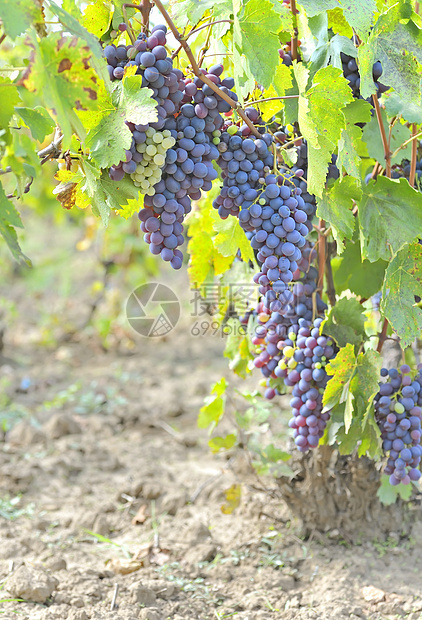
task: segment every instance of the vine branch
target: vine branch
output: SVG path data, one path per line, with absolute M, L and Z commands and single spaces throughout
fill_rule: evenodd
M 290 43 L 291 55 L 292 60 L 297 59 L 297 38 L 298 34 L 297 23 L 297 17 L 296 0 L 290 0 L 290 5 L 293 18 L 294 33 Z
M 384 319 L 384 321 L 381 333 L 379 335 L 379 339 L 377 347 L 377 352 L 380 353 L 387 336 L 388 323 L 387 319 Z
M 318 250 L 318 289 L 321 295 L 323 290 L 323 286 L 324 274 L 326 262 L 326 238 L 323 233 L 325 226 L 325 222 L 322 218 L 319 221 Z
M 377 95 L 375 92 L 372 96 L 377 119 L 380 131 L 384 152 L 385 162 L 386 160 L 386 176 L 391 179 L 391 153 L 388 145 L 388 141 L 384 125 L 382 120 L 381 111 Z
M 205 28 L 214 26 L 215 25 L 221 23 L 234 23 L 234 20 L 228 19 L 220 19 L 222 20 L 217 20 L 213 22 L 208 23 L 198 27 L 196 27 L 188 33 L 184 40 L 186 40 L 192 35 L 196 33 Z
M 208 78 L 206 76 L 198 65 L 188 43 L 183 38 L 160 0 L 155 0 L 155 4 L 162 14 L 166 22 L 170 28 L 174 36 L 183 48 L 191 64 L 192 69 L 195 75 L 201 79 L 206 84 L 235 110 L 256 137 L 261 138 L 261 135 L 245 113 L 243 109 L 240 105 L 225 93 Z
M 416 140 L 412 141 L 411 161 L 411 165 L 409 179 L 409 183 L 413 188 L 415 185 L 416 166 L 417 160 L 417 144 Z M 417 132 L 416 126 L 415 122 L 412 126 L 412 136 L 414 136 Z

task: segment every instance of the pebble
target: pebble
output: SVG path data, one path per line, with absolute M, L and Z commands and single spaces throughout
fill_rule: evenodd
M 56 572 L 61 570 L 65 570 L 67 569 L 67 565 L 65 559 L 60 557 L 53 557 L 48 560 L 47 560 L 45 564 L 47 569 L 48 569 L 53 572 Z
M 57 413 L 52 416 L 43 426 L 45 432 L 50 439 L 56 439 L 68 435 L 81 433 L 81 428 L 80 426 L 73 417 L 67 414 Z
M 45 603 L 52 594 L 58 584 L 57 580 L 42 569 L 36 568 L 30 566 L 22 565 L 10 577 L 7 582 L 7 589 L 10 594 L 15 597 L 24 599 L 28 601 L 39 603 Z
M 149 607 L 156 605 L 156 595 L 153 589 L 146 586 L 141 583 L 135 583 L 130 587 L 131 593 L 131 598 L 132 602 Z
M 206 543 L 202 544 L 199 544 L 188 550 L 184 557 L 184 561 L 188 564 L 192 564 L 196 565 L 202 562 L 208 562 L 212 561 L 215 557 L 217 553 L 217 549 L 215 545 L 211 543 Z
M 161 620 L 164 618 L 163 617 L 158 610 L 159 609 L 141 609 L 139 616 L 139 620 Z

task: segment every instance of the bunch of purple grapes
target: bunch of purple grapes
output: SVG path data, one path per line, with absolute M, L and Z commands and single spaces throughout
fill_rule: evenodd
M 142 230 L 153 254 L 159 254 L 176 269 L 180 268 L 182 263 L 182 254 L 177 248 L 184 242 L 182 223 L 186 214 L 191 211 L 191 201 L 200 199 L 202 191 L 209 191 L 217 174 L 212 163 L 219 155 L 218 147 L 223 121 L 221 114 L 231 110 L 230 106 L 204 82 L 197 77 L 193 80 L 184 79 L 184 92 L 180 113 L 176 116 L 170 114 L 164 123 L 163 130 L 168 131 L 175 142 L 174 146 L 167 150 L 165 162 L 161 171 L 161 178 L 146 195 L 143 208 L 139 213 Z M 236 96 L 227 89 L 233 84 L 231 79 L 220 80 L 223 69 L 222 65 L 215 65 L 208 70 L 207 77 L 235 100 Z
M 361 98 L 360 91 L 360 77 L 357 63 L 355 58 L 342 52 L 340 53 L 342 64 L 344 77 L 348 80 L 349 84 L 355 98 Z M 381 63 L 378 61 L 373 64 L 372 73 L 376 88 L 379 95 L 391 88 L 379 82 L 383 72 Z
M 381 376 L 386 379 L 386 383 L 380 383 L 379 391 L 375 398 L 375 417 L 380 429 L 385 453 L 389 453 L 387 464 L 383 472 L 390 476 L 389 480 L 392 485 L 408 484 L 412 481 L 417 481 L 422 476 L 419 468 L 422 454 L 421 440 L 422 394 L 422 365 L 418 366 L 418 373 L 412 381 L 410 366 L 404 364 L 399 369 L 381 369 Z

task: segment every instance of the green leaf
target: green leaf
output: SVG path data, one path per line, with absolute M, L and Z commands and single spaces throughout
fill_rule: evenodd
M 308 140 L 308 192 L 321 197 L 326 178 L 328 164 L 340 138 L 342 131 L 346 124 L 343 109 L 353 98 L 350 88 L 340 69 L 330 66 L 318 70 L 314 77 L 311 88 L 306 92 L 309 108 L 309 118 L 304 127 L 299 117 L 300 128 L 304 137 Z M 312 130 L 308 132 L 309 123 L 312 123 Z
M 0 235 L 3 237 L 15 259 L 20 262 L 31 265 L 29 259 L 23 254 L 19 245 L 16 232 L 14 227 L 23 228 L 23 225 L 19 214 L 12 203 L 8 199 L 1 184 L 0 185 Z
M 224 352 L 224 356 L 230 360 L 229 367 L 234 373 L 243 378 L 245 378 L 249 371 L 248 370 L 249 361 L 254 357 L 249 348 L 249 339 L 245 329 L 242 331 L 240 321 L 231 317 L 224 328 L 227 334 L 226 344 Z
M 348 176 L 344 178 L 340 176 L 329 189 L 323 191 L 322 198 L 317 200 L 317 216 L 323 219 L 331 225 L 334 238 L 337 243 L 337 248 L 338 254 L 342 253 L 344 249 L 344 238 L 352 239 L 355 223 L 355 218 L 352 213 L 352 206 L 361 199 L 361 191 L 356 182 L 352 177 Z
M 10 120 L 14 112 L 14 107 L 21 102 L 19 94 L 16 85 L 11 82 L 9 78 L 0 77 L 0 128 L 5 129 L 8 125 Z
M 254 260 L 254 256 L 253 251 L 243 229 L 241 228 L 237 218 L 230 216 L 225 220 L 221 220 L 215 212 L 214 230 L 218 233 L 214 241 L 215 246 L 224 257 L 235 257 L 240 248 L 241 256 L 243 261 Z
M 292 458 L 291 454 L 280 449 L 275 446 L 271 443 L 263 448 L 261 452 L 262 456 L 267 462 L 271 462 L 276 463 L 280 461 L 286 462 Z
M 392 260 L 387 269 L 383 288 L 381 310 L 401 340 L 402 349 L 410 345 L 415 338 L 420 338 L 422 327 L 422 309 L 415 304 L 415 295 L 422 297 L 422 246 L 418 243 L 404 246 Z
M 367 299 L 381 290 L 384 278 L 386 268 L 388 263 L 382 260 L 371 263 L 366 260 L 362 262 L 360 247 L 359 242 L 353 243 L 347 243 L 344 251 L 340 257 L 336 257 L 332 262 L 334 282 L 335 288 L 337 293 L 348 290 L 355 294 Z
M 86 146 L 90 149 L 92 158 L 102 169 L 118 163 L 122 160 L 125 149 L 129 149 L 132 139 L 132 134 L 125 123 L 127 121 L 137 124 L 145 124 L 156 121 L 157 117 L 156 107 L 157 103 L 152 97 L 151 89 L 141 87 L 142 76 L 138 75 L 124 78 L 120 100 L 117 108 L 111 111 L 109 115 L 102 118 L 97 125 L 91 129 L 87 137 Z
M 340 347 L 344 346 L 348 343 L 355 345 L 359 345 L 366 338 L 364 326 L 366 319 L 361 305 L 354 296 L 349 298 L 343 297 L 331 308 L 323 325 L 323 334 L 333 337 Z
M 421 102 L 420 74 L 416 60 L 422 63 L 422 31 L 412 22 L 402 23 L 399 12 L 390 10 L 378 20 L 367 42 L 362 44 L 359 48 L 359 62 L 361 81 L 360 89 L 363 99 L 368 97 L 376 91 L 372 76 L 372 65 L 377 59 L 382 63 L 383 73 L 379 81 L 384 85 L 393 86 L 396 92 L 406 101 L 419 106 Z
M 366 143 L 369 156 L 382 164 L 385 162 L 384 154 L 384 150 L 382 142 L 378 123 L 375 114 L 368 124 L 363 128 L 363 139 Z M 411 137 L 409 129 L 398 121 L 394 126 L 391 132 L 390 149 L 393 152 Z M 411 158 L 411 144 L 409 143 L 404 149 L 400 150 L 398 154 L 391 160 L 392 164 L 400 164 L 402 160 Z M 387 137 L 389 134 L 389 124 L 384 110 L 380 110 L 385 130 Z
M 400 116 L 404 119 L 412 123 L 422 124 L 422 106 L 411 102 L 406 98 L 401 97 L 398 93 L 394 92 L 383 94 L 383 100 L 387 114 L 391 117 L 396 116 Z M 399 156 L 403 153 L 400 150 Z
M 95 0 L 93 4 L 89 4 L 86 8 L 84 13 L 83 24 L 87 31 L 99 38 L 106 32 L 108 31 L 111 21 L 112 11 L 112 4 L 110 0 Z
M 223 11 L 227 12 L 227 18 L 232 12 L 232 2 L 229 0 L 183 0 L 185 1 L 171 3 L 170 10 L 171 15 L 177 26 L 181 28 L 186 26 L 187 21 L 195 25 L 209 9 L 215 9 L 219 14 Z
M 377 182 L 371 181 L 363 189 L 363 195 L 359 207 L 359 222 L 362 257 L 374 262 L 380 259 L 387 260 L 402 248 L 404 244 L 412 242 L 417 236 L 422 237 L 422 195 L 410 186 L 406 179 L 394 180 L 383 177 L 378 177 Z
M 234 47 L 244 56 L 248 71 L 254 77 L 257 82 L 267 88 L 271 85 L 276 68 L 280 61 L 278 52 L 279 44 L 278 32 L 283 29 L 284 20 L 280 19 L 280 11 L 276 10 L 270 0 L 249 0 L 242 5 L 239 0 L 234 0 L 235 23 L 233 29 L 233 39 Z M 283 12 L 287 16 L 288 12 Z
M 46 136 L 53 132 L 55 125 L 55 123 L 44 107 L 40 106 L 35 106 L 34 108 L 20 107 L 16 107 L 16 111 L 30 130 L 34 139 L 42 142 Z
M 391 485 L 389 481 L 389 476 L 383 475 L 381 478 L 381 483 L 379 488 L 377 492 L 377 495 L 383 505 L 387 506 L 395 503 L 400 496 L 403 501 L 408 501 L 412 495 L 413 489 L 412 484 L 405 485 L 401 484 L 396 486 Z
M 331 9 L 338 7 L 338 3 L 337 0 L 300 0 L 298 4 L 302 5 L 305 10 L 308 17 L 312 17 L 319 14 Z
M 57 17 L 63 26 L 71 33 L 86 43 L 91 53 L 90 64 L 95 70 L 97 77 L 103 80 L 106 89 L 110 90 L 111 83 L 110 81 L 106 63 L 104 59 L 103 51 L 97 38 L 83 27 L 75 17 L 59 6 L 52 0 L 47 0 L 50 9 Z
M 330 64 L 342 70 L 341 52 L 353 57 L 357 57 L 357 50 L 353 43 L 349 38 L 335 34 L 334 38 L 321 40 L 312 55 L 311 60 L 313 67 L 317 70 Z
M 41 3 L 34 0 L 0 0 L 0 16 L 2 20 L 2 24 L 5 32 L 13 39 L 24 32 L 34 23 L 41 23 L 44 21 L 41 11 Z
M 199 428 L 208 428 L 211 424 L 213 429 L 216 426 L 224 414 L 225 408 L 225 393 L 228 385 L 224 377 L 220 381 L 215 383 L 212 388 L 210 397 L 209 395 L 204 399 L 205 405 L 200 410 L 197 423 Z
M 359 153 L 362 149 L 362 129 L 355 124 L 358 123 L 368 123 L 371 119 L 371 113 L 372 107 L 368 102 L 358 99 L 347 105 L 344 110 L 346 126 L 342 133 L 341 138 L 338 144 L 338 155 L 336 164 L 340 171 L 344 168 L 348 175 L 360 180 L 361 176 L 360 166 L 361 162 Z
M 341 8 L 336 8 L 328 11 L 328 27 L 332 30 L 334 34 L 338 34 L 343 36 L 350 40 L 353 36 L 353 30 L 346 20 L 344 16 L 343 12 Z
M 350 0 L 339 0 L 339 4 L 343 8 L 344 16 L 347 21 L 359 36 L 362 39 L 366 39 L 373 23 L 375 13 L 377 9 L 375 0 L 360 0 L 357 2 L 350 2 Z
M 328 382 L 323 397 L 323 402 L 325 410 L 330 410 L 336 405 L 340 404 L 346 401 L 349 389 L 350 382 L 354 374 L 356 365 L 356 358 L 353 345 L 349 343 L 339 351 L 335 358 L 327 365 L 325 369 L 328 375 L 333 376 Z
M 236 434 L 229 434 L 224 437 L 215 437 L 209 440 L 208 444 L 214 454 L 218 453 L 221 450 L 230 450 L 235 444 L 237 440 Z
M 83 43 L 69 37 L 65 38 L 57 33 L 50 33 L 49 36 L 38 41 L 33 36 L 33 44 L 36 51 L 35 58 L 24 78 L 24 84 L 28 90 L 37 92 L 42 98 L 46 107 L 51 109 L 64 135 L 63 147 L 70 147 L 71 136 L 74 131 L 81 137 L 85 137 L 85 132 L 81 122 L 76 113 L 76 107 L 80 106 L 86 109 L 90 109 L 96 106 L 97 95 L 95 89 L 95 81 L 96 77 L 93 69 L 87 68 L 83 60 L 89 60 L 89 55 Z
M 283 64 L 279 64 L 276 69 L 273 81 L 269 88 L 262 93 L 263 98 L 283 97 L 285 95 L 286 91 L 292 88 L 292 73 L 291 68 Z M 283 100 L 274 100 L 256 104 L 259 108 L 262 118 L 267 121 L 282 110 L 284 106 Z

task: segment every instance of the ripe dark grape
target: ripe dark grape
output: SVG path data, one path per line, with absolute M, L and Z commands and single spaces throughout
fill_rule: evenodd
M 381 377 L 386 379 L 386 383 L 380 383 L 380 389 L 375 398 L 375 417 L 380 429 L 383 442 L 383 449 L 388 456 L 387 464 L 384 469 L 384 473 L 389 476 L 389 480 L 392 485 L 408 484 L 412 481 L 417 481 L 421 477 L 420 464 L 422 453 L 421 441 L 422 431 L 421 427 L 422 409 L 422 366 L 419 364 L 417 376 L 412 381 L 411 370 L 408 365 L 402 365 L 399 370 L 395 369 L 381 369 Z

